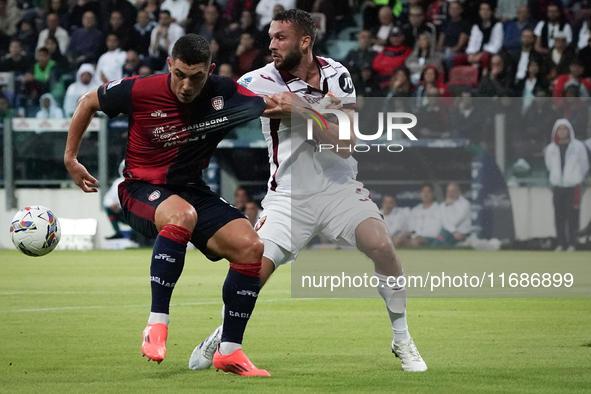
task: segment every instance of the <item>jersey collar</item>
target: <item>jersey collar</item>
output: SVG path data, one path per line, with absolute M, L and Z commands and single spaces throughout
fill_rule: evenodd
M 328 92 L 328 84 L 327 79 L 337 74 L 337 70 L 325 60 L 314 55 L 314 61 L 318 66 L 320 73 L 320 84 L 322 87 L 322 91 L 313 87 L 288 71 L 282 70 L 277 70 L 290 92 L 299 92 L 304 91 L 308 93 L 315 92 L 325 94 Z

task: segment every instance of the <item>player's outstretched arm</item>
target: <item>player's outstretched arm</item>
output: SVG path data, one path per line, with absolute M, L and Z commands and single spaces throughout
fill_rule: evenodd
M 71 123 L 68 135 L 64 157 L 64 164 L 78 187 L 80 187 L 85 193 L 97 192 L 98 182 L 77 159 L 77 157 L 83 136 L 92 118 L 96 112 L 100 110 L 100 104 L 98 98 L 97 90 L 94 90 L 81 97 L 77 104 Z

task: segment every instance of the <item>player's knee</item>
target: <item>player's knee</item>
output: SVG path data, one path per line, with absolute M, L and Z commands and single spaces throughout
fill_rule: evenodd
M 172 224 L 193 230 L 196 225 L 197 221 L 197 214 L 194 208 L 190 206 L 190 208 L 183 209 L 175 211 L 169 214 L 166 220 L 167 224 Z
M 264 245 L 262 240 L 258 236 L 252 238 L 247 241 L 242 251 L 244 255 L 244 262 L 251 263 L 259 263 L 261 262 L 264 250 Z
M 368 256 L 375 261 L 389 261 L 395 258 L 395 254 L 393 244 L 386 240 L 382 241 L 377 241 L 372 244 L 367 252 Z

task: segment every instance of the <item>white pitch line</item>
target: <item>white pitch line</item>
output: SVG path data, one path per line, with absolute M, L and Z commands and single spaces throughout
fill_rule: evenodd
M 149 307 L 149 304 L 144 304 L 142 305 L 134 305 L 112 306 L 90 306 L 68 307 L 43 308 L 27 309 L 10 310 L 0 311 L 1 313 L 10 312 L 35 312 L 58 311 L 74 310 L 87 309 L 98 309 L 111 308 L 115 307 L 122 308 Z M 287 298 L 285 299 L 277 299 L 261 300 L 257 303 L 285 302 L 298 301 L 302 301 L 317 300 L 313 298 Z M 220 301 L 212 301 L 210 302 L 180 303 L 170 305 L 171 307 L 176 306 L 188 306 L 211 305 L 220 305 L 223 303 Z

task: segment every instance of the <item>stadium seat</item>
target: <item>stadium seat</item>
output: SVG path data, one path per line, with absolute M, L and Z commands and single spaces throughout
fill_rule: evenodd
M 454 66 L 450 71 L 449 76 L 449 80 L 448 85 L 462 85 L 474 87 L 478 86 L 479 80 L 479 69 L 475 67 L 471 66 Z

